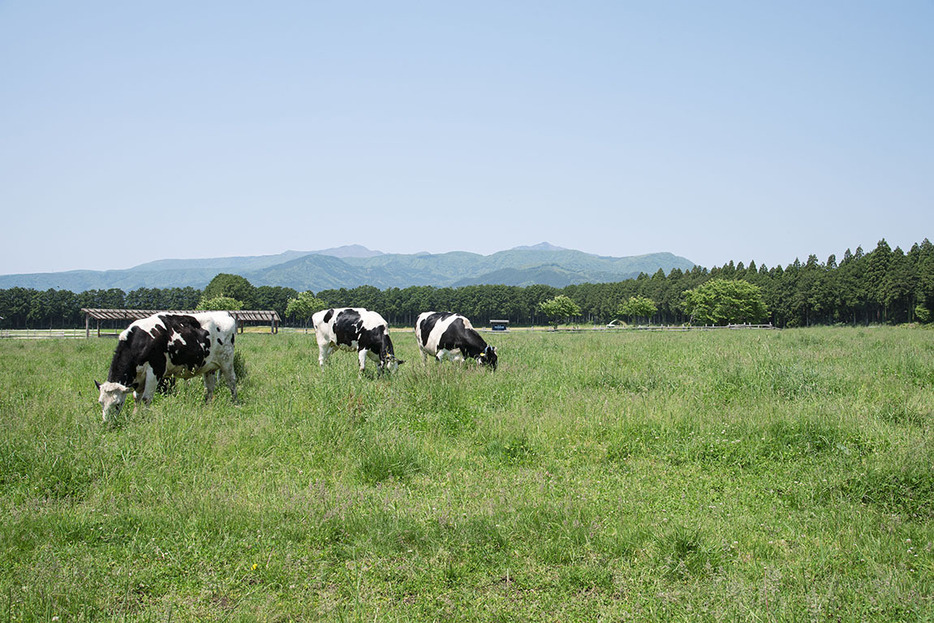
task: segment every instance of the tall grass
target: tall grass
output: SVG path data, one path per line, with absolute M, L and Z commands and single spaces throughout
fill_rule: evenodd
M 157 397 L 150 409 L 126 410 L 113 425 L 102 425 L 93 380 L 105 375 L 113 345 L 108 340 L 0 343 L 0 619 L 19 621 L 356 620 L 671 620 L 930 620 L 934 615 L 934 332 L 893 328 L 827 329 L 774 332 L 646 333 L 510 333 L 492 337 L 501 355 L 498 371 L 421 362 L 411 332 L 394 332 L 397 355 L 407 360 L 395 376 L 358 375 L 354 357 L 339 353 L 319 370 L 313 334 L 245 335 L 237 340 L 245 368 L 236 405 L 222 386 L 207 405 L 200 382 L 179 383 L 173 395 Z

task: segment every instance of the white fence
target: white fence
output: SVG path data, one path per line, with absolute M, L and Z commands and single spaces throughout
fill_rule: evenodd
M 68 339 L 85 338 L 85 329 L 4 329 L 0 331 L 0 339 Z
M 625 330 L 667 331 L 685 331 L 708 330 L 724 330 L 759 329 L 776 329 L 771 323 L 766 324 L 741 324 L 719 325 L 675 325 L 643 326 L 630 327 Z
M 608 326 L 597 325 L 591 326 L 561 326 L 557 328 L 557 332 L 607 331 L 619 332 L 634 331 L 673 331 L 677 332 L 690 331 L 704 331 L 713 330 L 776 329 L 772 324 L 741 324 L 719 325 L 654 325 L 622 326 L 618 325 Z M 531 330 L 556 331 L 555 327 L 533 327 Z

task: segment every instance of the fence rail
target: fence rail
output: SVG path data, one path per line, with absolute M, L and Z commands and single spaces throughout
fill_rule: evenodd
M 0 331 L 0 339 L 70 339 L 85 338 L 85 333 L 84 329 L 4 329 Z
M 718 325 L 673 325 L 645 326 L 631 327 L 627 330 L 667 331 L 685 331 L 708 330 L 731 330 L 754 329 L 776 329 L 771 323 L 766 324 L 740 324 Z
M 776 329 L 775 325 L 769 324 L 741 324 L 719 325 L 669 325 L 609 326 L 568 326 L 556 328 L 550 327 L 533 327 L 532 330 L 567 332 L 602 331 L 615 331 L 619 332 L 632 331 L 672 331 L 677 332 L 688 331 L 733 330 L 755 329 L 764 330 Z

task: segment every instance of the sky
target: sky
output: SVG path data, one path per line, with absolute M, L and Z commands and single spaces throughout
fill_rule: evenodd
M 668 251 L 706 267 L 741 261 L 773 266 L 874 248 L 881 239 L 904 250 L 934 235 L 934 4 L 931 0 L 736 2 L 529 1 L 423 2 L 216 1 L 148 3 L 46 0 L 0 0 L 0 274 L 127 268 L 158 259 L 265 255 L 357 244 L 388 253 L 468 251 L 483 254 L 543 242 L 601 255 L 626 256 Z

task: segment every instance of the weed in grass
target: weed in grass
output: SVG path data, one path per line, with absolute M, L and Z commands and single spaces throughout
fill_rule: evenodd
M 495 461 L 510 465 L 529 465 L 536 457 L 536 451 L 532 442 L 526 433 L 518 432 L 496 437 L 487 442 L 484 451 L 485 455 Z
M 38 496 L 45 499 L 61 499 L 78 500 L 83 499 L 89 489 L 102 474 L 101 465 L 94 460 L 93 451 L 89 457 L 84 449 L 76 448 L 70 440 L 58 438 L 54 440 L 34 440 L 30 443 L 21 439 L 4 439 L 0 444 L 0 489 L 20 500 L 27 500 Z
M 471 377 L 486 371 L 466 370 L 452 364 L 444 365 L 432 364 L 429 368 L 416 371 L 416 378 L 406 383 L 403 390 L 407 413 L 411 414 L 408 426 L 415 430 L 454 437 L 473 430 L 482 414 L 485 398 L 485 386 Z
M 236 350 L 234 355 L 233 366 L 234 372 L 237 378 L 238 384 L 242 383 L 248 378 L 249 368 L 242 350 Z
M 682 580 L 711 575 L 718 570 L 722 563 L 722 555 L 719 548 L 707 542 L 700 530 L 696 528 L 676 525 L 656 536 L 655 543 L 658 555 L 663 562 L 666 575 L 671 578 Z
M 361 439 L 356 446 L 357 460 L 357 472 L 364 483 L 374 485 L 390 481 L 406 481 L 416 474 L 422 471 L 424 462 L 421 452 L 414 440 L 405 434 L 397 432 L 384 433 L 380 432 L 371 437 L 367 436 Z
M 580 382 L 583 386 L 600 390 L 611 390 L 642 395 L 660 391 L 669 391 L 674 389 L 674 383 L 659 371 L 654 369 L 640 370 L 627 369 L 627 367 L 608 364 L 603 364 L 592 373 L 583 375 Z
M 614 588 L 614 572 L 605 566 L 594 564 L 561 568 L 559 583 L 574 592 L 584 592 L 601 591 L 610 594 Z
M 785 399 L 791 401 L 799 400 L 820 394 L 826 396 L 834 393 L 835 389 L 832 384 L 825 381 L 813 366 L 807 365 L 800 362 L 793 363 L 779 363 L 772 366 L 766 373 L 768 390 Z
M 653 442 L 657 437 L 656 428 L 647 422 L 627 420 L 607 433 L 608 439 L 605 454 L 606 460 L 618 467 L 622 467 L 629 458 L 645 456 L 652 452 Z
M 372 510 L 367 513 L 366 530 L 367 547 L 377 552 L 390 555 L 407 555 L 428 549 L 429 537 L 425 525 L 401 510 L 391 508 Z
M 763 432 L 761 454 L 766 458 L 778 461 L 788 461 L 814 458 L 821 453 L 837 453 L 847 456 L 852 455 L 856 456 L 870 453 L 872 449 L 871 443 L 865 439 L 861 433 L 855 430 L 849 430 L 841 424 L 836 424 L 817 417 L 802 416 L 794 419 L 782 419 L 771 422 Z
M 873 452 L 873 446 L 861 433 L 824 421 L 819 418 L 802 416 L 794 419 L 730 424 L 681 419 L 651 423 L 644 421 L 625 421 L 616 429 L 608 434 L 604 460 L 618 467 L 624 467 L 631 458 L 650 457 L 676 465 L 723 466 L 753 470 L 768 469 L 769 461 L 786 462 L 814 459 L 823 454 L 855 458 Z
M 932 420 L 931 406 L 926 406 L 918 401 L 910 401 L 906 399 L 886 398 L 878 406 L 875 416 L 881 421 L 895 425 L 903 425 L 924 426 Z
M 567 565 L 588 559 L 595 550 L 601 529 L 601 521 L 593 516 L 591 509 L 565 501 L 554 504 L 549 504 L 525 509 L 520 513 L 526 529 L 538 539 L 537 556 L 545 565 Z
M 745 367 L 739 362 L 732 361 L 723 363 L 719 368 L 710 371 L 710 375 L 705 394 L 706 401 L 713 405 L 726 406 L 745 399 L 749 396 L 750 390 L 755 388 L 755 378 L 752 371 Z
M 501 560 L 508 553 L 509 542 L 504 533 L 504 529 L 491 518 L 479 516 L 470 516 L 457 521 L 452 525 L 447 525 L 439 536 L 447 548 L 461 554 L 457 557 L 475 569 L 489 566 Z
M 930 456 L 912 456 L 906 457 L 887 457 L 876 461 L 861 472 L 844 479 L 839 488 L 846 498 L 852 502 L 876 507 L 887 513 L 894 513 L 908 520 L 930 521 L 934 516 L 934 471 L 931 467 L 934 462 Z

